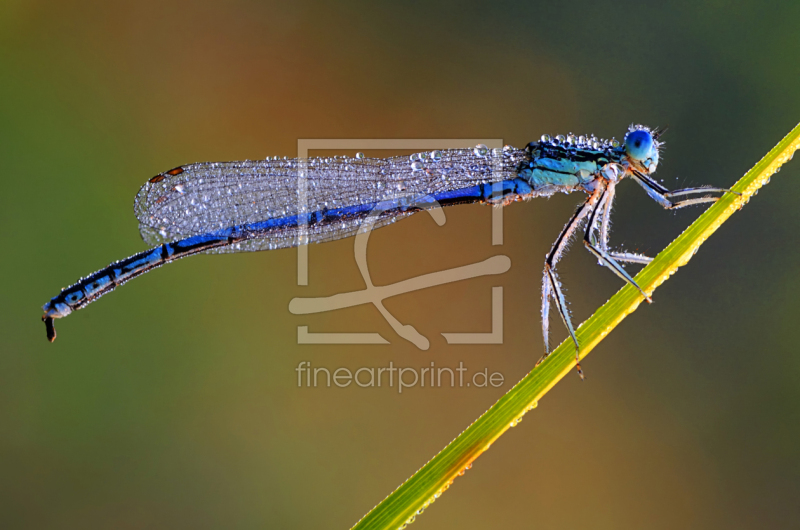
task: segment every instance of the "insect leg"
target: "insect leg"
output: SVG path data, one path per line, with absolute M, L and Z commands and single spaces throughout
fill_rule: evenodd
M 701 187 L 681 189 L 681 190 L 670 191 L 662 194 L 669 198 L 674 197 L 680 195 L 687 195 L 697 193 L 708 193 L 712 192 L 727 193 L 727 192 L 736 193 L 729 189 L 701 186 Z
M 570 239 L 589 210 L 589 199 L 584 204 L 580 206 L 559 235 L 546 257 L 543 278 L 542 305 L 543 329 L 545 347 L 545 354 L 543 358 L 548 356 L 550 352 L 549 343 L 549 314 L 550 300 L 551 296 L 555 298 L 556 294 L 553 288 L 553 284 L 550 273 L 560 258 Z
M 559 313 L 575 345 L 576 351 L 576 368 L 582 380 L 584 376 L 581 368 L 579 354 L 580 349 L 573 326 L 572 325 L 565 299 L 560 287 L 560 283 L 554 270 L 547 264 L 545 266 L 545 273 L 551 286 L 554 300 Z M 545 357 L 550 354 L 547 351 Z
M 654 259 L 644 255 L 632 253 L 616 252 L 609 252 L 609 255 L 613 258 L 618 261 L 630 263 L 641 264 L 647 265 Z
M 615 181 L 608 181 L 606 192 L 599 206 L 603 210 L 600 216 L 599 229 L 599 244 L 592 239 L 592 243 L 598 246 L 602 250 L 606 252 L 614 259 L 618 261 L 639 264 L 647 264 L 651 262 L 652 258 L 640 254 L 623 252 L 617 252 L 609 250 L 608 246 L 611 212 L 615 195 Z M 602 260 L 598 260 L 599 265 L 606 265 Z
M 613 181 L 608 181 L 600 224 L 600 248 L 603 250 L 608 251 L 608 243 L 610 227 L 610 219 L 613 202 L 615 195 L 615 187 L 616 183 Z
M 669 198 L 681 195 L 688 195 L 698 193 L 704 193 L 725 192 L 737 193 L 727 189 L 708 187 L 688 188 L 671 192 L 653 180 L 648 176 L 638 171 L 633 171 L 632 174 L 637 182 L 644 188 L 648 195 L 666 209 L 676 209 L 697 204 L 716 202 L 721 197 L 705 197 L 681 200 L 674 202 Z
M 549 312 L 551 295 L 555 303 L 560 315 L 576 347 L 576 361 L 579 360 L 579 345 L 568 312 L 566 304 L 555 269 L 557 263 L 566 249 L 571 238 L 587 214 L 595 208 L 603 190 L 599 185 L 597 190 L 577 209 L 556 240 L 546 258 L 543 279 L 542 302 L 542 325 L 545 353 L 536 365 L 540 363 L 550 354 L 549 341 Z M 577 364 L 577 370 L 583 379 L 583 374 L 579 364 Z
M 602 264 L 610 269 L 622 279 L 637 288 L 647 300 L 649 302 L 653 302 L 650 298 L 633 279 L 614 259 L 608 252 L 601 247 L 597 246 L 593 236 L 596 219 L 601 206 L 604 202 L 608 205 L 608 200 L 606 197 L 605 200 L 601 199 L 597 207 L 592 210 L 584 237 L 584 243 L 588 250 L 599 259 Z M 607 190 L 604 195 L 608 193 Z

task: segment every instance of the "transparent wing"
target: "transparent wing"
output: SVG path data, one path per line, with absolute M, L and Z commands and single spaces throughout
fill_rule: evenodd
M 150 179 L 138 192 L 134 206 L 143 239 L 152 246 L 237 225 L 287 217 L 298 214 L 401 199 L 407 199 L 465 188 L 484 182 L 493 182 L 516 177 L 515 170 L 525 153 L 520 150 L 507 148 L 483 152 L 476 149 L 442 150 L 437 157 L 398 157 L 383 159 L 334 157 L 326 158 L 267 160 L 193 164 L 179 167 Z M 298 227 L 286 227 L 272 232 L 260 239 L 253 239 L 219 251 L 236 252 L 280 248 L 297 245 Z M 321 242 L 355 235 L 364 218 L 356 218 L 335 223 L 312 225 L 305 228 L 309 242 Z M 375 222 L 375 228 L 412 214 L 398 211 Z M 300 204 L 304 189 L 306 207 Z

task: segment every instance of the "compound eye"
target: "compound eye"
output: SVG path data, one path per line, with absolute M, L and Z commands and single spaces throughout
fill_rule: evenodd
M 650 133 L 644 130 L 636 130 L 627 134 L 625 140 L 625 148 L 628 155 L 632 158 L 639 161 L 644 160 L 650 156 L 653 145 L 653 139 Z

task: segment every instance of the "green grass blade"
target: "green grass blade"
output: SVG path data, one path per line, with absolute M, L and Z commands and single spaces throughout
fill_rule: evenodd
M 559 381 L 574 369 L 576 362 L 572 343 L 568 338 L 545 361 L 533 370 L 437 455 L 359 521 L 353 529 L 398 529 L 409 523 L 446 490 L 456 477 L 460 475 L 507 430 L 514 425 Z M 800 123 L 741 179 L 731 188 L 742 195 L 727 193 L 705 212 L 635 277 L 637 282 L 649 295 L 689 260 L 704 241 L 736 211 L 742 208 L 782 165 L 791 159 L 794 153 L 800 146 Z M 585 357 L 597 344 L 644 300 L 640 293 L 630 285 L 626 285 L 577 329 L 577 336 L 581 345 L 581 358 Z

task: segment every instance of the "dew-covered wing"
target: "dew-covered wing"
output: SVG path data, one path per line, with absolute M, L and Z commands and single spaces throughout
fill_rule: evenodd
M 149 180 L 138 192 L 134 206 L 143 239 L 152 246 L 239 225 L 289 217 L 305 212 L 316 212 L 404 198 L 410 200 L 420 197 L 469 187 L 482 182 L 494 182 L 514 177 L 516 168 L 524 153 L 517 149 L 485 151 L 473 149 L 445 150 L 415 158 L 404 156 L 385 159 L 336 157 L 324 158 L 269 160 L 189 164 L 161 174 Z M 293 246 L 298 243 L 298 227 L 287 226 L 221 251 L 230 252 L 261 250 Z M 305 227 L 308 242 L 321 242 L 354 235 L 363 221 L 362 217 Z M 397 210 L 378 220 L 374 227 L 382 226 L 412 213 Z M 304 191 L 307 206 L 302 208 L 300 200 Z

